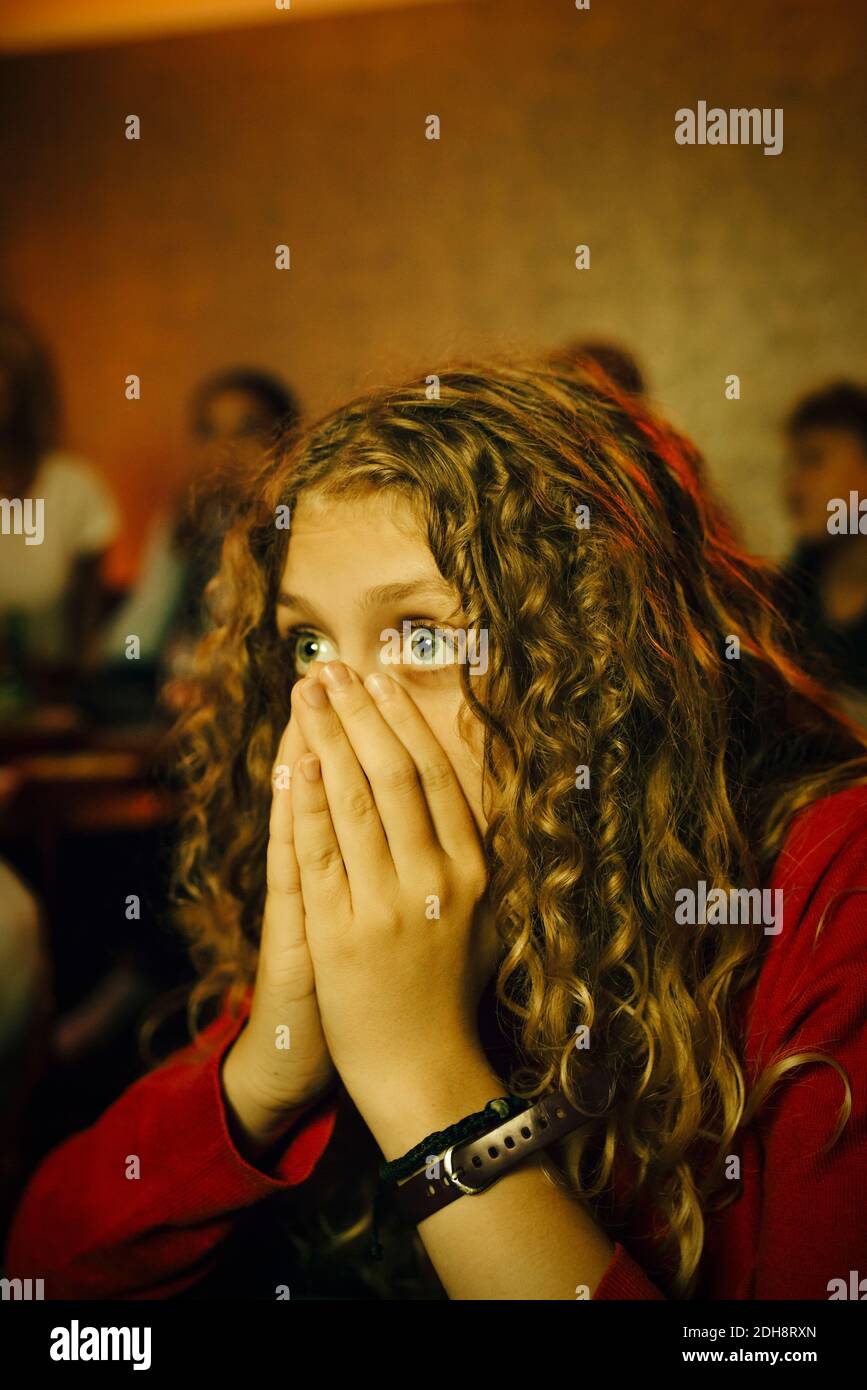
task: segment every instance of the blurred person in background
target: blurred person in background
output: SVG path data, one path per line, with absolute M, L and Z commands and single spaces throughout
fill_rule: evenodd
M 46 349 L 23 322 L 9 313 L 0 315 L 0 496 L 7 500 L 0 537 L 0 628 L 6 692 L 14 690 L 22 674 L 33 667 L 78 667 L 85 658 L 101 615 L 104 596 L 101 573 L 104 554 L 117 535 L 119 520 L 117 507 L 106 483 L 85 461 L 58 450 L 59 395 L 54 370 Z M 34 520 L 41 501 L 42 523 L 25 534 L 29 506 Z
M 190 425 L 195 447 L 192 482 L 174 510 L 157 516 L 147 539 L 139 580 L 102 634 L 100 649 L 103 666 L 94 683 L 94 697 L 101 699 L 111 687 L 113 710 L 131 712 L 134 706 L 152 709 L 160 684 L 169 677 L 163 694 L 172 707 L 186 699 L 186 677 L 193 649 L 203 632 L 203 596 L 205 587 L 220 565 L 220 552 L 238 474 L 255 462 L 277 433 L 291 432 L 301 418 L 300 406 L 292 390 L 275 375 L 256 368 L 237 367 L 218 371 L 196 386 L 190 405 Z M 133 633 L 139 638 L 139 660 L 130 663 L 124 656 L 126 638 Z
M 628 395 L 638 398 L 646 394 L 647 387 L 644 374 L 635 357 L 628 349 L 610 342 L 594 340 L 572 340 L 550 353 L 548 359 L 552 365 L 569 367 L 577 365 L 586 368 L 594 365 L 602 370 L 606 377 Z
M 867 519 L 862 520 L 865 529 L 838 535 L 829 530 L 829 502 L 843 498 L 848 511 L 850 494 L 867 499 L 867 388 L 850 382 L 838 382 L 804 397 L 793 409 L 786 423 L 787 459 L 785 500 L 797 544 L 785 570 L 790 586 L 784 598 L 787 613 L 799 634 L 801 660 L 818 671 L 837 688 L 852 715 L 867 724 Z
M 300 404 L 290 387 L 272 373 L 241 367 L 223 370 L 205 379 L 194 392 L 191 403 L 191 423 L 197 456 L 192 493 L 178 527 L 177 542 L 188 546 L 185 616 L 199 638 L 201 627 L 201 597 L 206 584 L 219 568 L 222 542 L 232 511 L 238 476 L 246 473 L 277 436 L 290 434 L 301 420 Z
M 205 629 L 203 597 L 206 584 L 219 567 L 223 535 L 228 525 L 230 501 L 240 471 L 255 463 L 276 433 L 288 430 L 301 418 L 295 395 L 274 375 L 252 368 L 234 368 L 209 376 L 194 391 L 189 415 L 196 449 L 192 483 L 173 508 L 157 516 L 151 526 L 137 584 L 112 615 L 101 636 L 99 660 L 79 687 L 79 700 L 95 721 L 123 725 L 151 725 L 158 715 L 160 695 L 168 708 L 181 708 L 196 697 L 188 675 L 193 651 Z M 53 1038 L 58 1058 L 71 1063 L 94 1051 L 142 1001 L 156 978 L 170 979 L 178 964 L 164 938 L 150 935 L 139 949 L 134 940 L 114 958 L 110 969 L 59 1023 Z M 130 881 L 136 881 L 138 849 L 115 850 L 114 854 L 131 854 Z M 129 660 L 125 653 L 129 636 L 139 638 L 138 658 Z M 149 870 L 153 881 L 161 882 L 161 860 Z

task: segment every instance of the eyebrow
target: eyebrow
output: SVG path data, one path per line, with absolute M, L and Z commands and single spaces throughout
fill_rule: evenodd
M 441 597 L 453 600 L 453 589 L 445 580 L 432 578 L 428 575 L 422 575 L 402 583 L 375 586 L 365 592 L 360 601 L 361 610 L 365 610 L 415 597 Z M 280 606 L 312 610 L 314 606 L 302 596 L 282 591 L 278 594 L 277 601 Z

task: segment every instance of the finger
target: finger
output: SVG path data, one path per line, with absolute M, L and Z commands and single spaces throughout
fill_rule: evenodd
M 294 891 L 298 883 L 298 872 L 295 860 L 292 825 L 291 768 L 308 750 L 296 721 L 290 719 L 283 730 L 271 774 L 272 797 L 269 824 L 268 861 L 268 890 L 284 893 Z
M 263 946 L 267 937 L 279 936 L 278 944 L 286 946 L 300 944 L 304 939 L 304 916 L 300 877 L 293 840 L 290 749 L 293 743 L 299 743 L 303 754 L 304 744 L 290 728 L 291 720 L 284 730 L 272 770 L 272 792 L 266 865 L 267 894 L 263 924 Z
M 340 661 L 322 665 L 321 678 L 333 710 L 337 715 L 360 765 L 370 784 L 395 864 L 412 863 L 421 853 L 437 846 L 437 839 L 414 761 L 400 740 L 386 722 L 356 673 Z
M 309 748 L 319 759 L 324 790 L 334 830 L 349 878 L 359 884 L 374 879 L 381 884 L 394 870 L 385 833 L 371 788 L 337 716 L 330 706 L 325 690 L 318 680 L 308 678 L 296 684 L 292 693 L 293 717 L 297 717 Z
M 340 920 L 348 921 L 351 915 L 350 891 L 342 853 L 333 824 L 318 757 L 308 753 L 295 766 L 291 780 L 294 842 L 307 921 L 327 921 L 335 926 Z
M 478 831 L 462 789 L 448 757 L 408 692 L 396 681 L 384 673 L 377 673 L 368 677 L 364 683 L 382 717 L 407 751 L 415 766 L 439 843 L 451 859 L 465 858 L 468 844 L 478 843 Z

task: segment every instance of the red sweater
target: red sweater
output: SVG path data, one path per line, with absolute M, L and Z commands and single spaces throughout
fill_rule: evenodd
M 820 1152 L 835 1128 L 846 1087 L 836 1069 L 826 1064 L 808 1064 L 787 1073 L 736 1146 L 742 1162 L 743 1192 L 733 1204 L 708 1220 L 698 1296 L 715 1299 L 828 1299 L 828 1280 L 867 1275 L 867 973 L 863 959 L 867 924 L 867 788 L 856 788 L 815 803 L 796 817 L 769 886 L 784 890 L 784 930 L 770 937 L 759 977 L 742 1002 L 744 1058 L 751 1077 L 779 1050 L 818 1050 L 845 1067 L 852 1088 L 852 1112 L 842 1136 L 828 1154 Z M 216 1262 L 221 1245 L 247 1208 L 308 1178 L 331 1138 L 335 1116 L 332 1100 L 300 1115 L 274 1168 L 264 1173 L 243 1159 L 229 1136 L 219 1078 L 222 1058 L 241 1025 L 224 1014 L 204 1034 L 216 1045 L 206 1058 L 188 1048 L 130 1087 L 91 1128 L 71 1137 L 43 1160 L 25 1192 L 10 1235 L 5 1275 L 44 1278 L 47 1299 L 163 1299 L 195 1285 Z M 637 1262 L 650 1228 L 620 1234 L 595 1299 L 650 1299 L 663 1297 Z M 129 1155 L 140 1160 L 140 1178 L 127 1178 Z M 815 931 L 826 906 L 829 911 L 817 939 Z

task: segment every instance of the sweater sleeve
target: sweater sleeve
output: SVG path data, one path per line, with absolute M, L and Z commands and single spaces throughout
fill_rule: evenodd
M 602 1300 L 664 1300 L 664 1296 L 627 1252 L 621 1244 L 617 1241 L 612 1258 L 593 1296 L 593 1301 Z
M 867 975 L 864 964 L 867 935 L 867 833 L 860 794 L 847 793 L 805 816 L 789 844 L 774 881 L 784 889 L 783 927 L 768 950 L 750 1012 L 745 1044 L 752 1086 L 775 1060 L 806 1053 L 809 1059 L 783 1072 L 751 1123 L 757 1158 L 744 1170 L 744 1209 L 751 1214 L 725 1236 L 748 1271 L 741 1295 L 754 1300 L 783 1299 L 827 1300 L 835 1290 L 850 1289 L 852 1271 L 867 1271 Z M 619 1242 L 593 1299 L 656 1299 L 664 1297 Z
M 757 1060 L 764 1067 L 780 1057 L 798 1053 L 819 1054 L 827 1061 L 812 1060 L 786 1071 L 758 1112 L 756 1123 L 764 1157 L 753 1297 L 757 1299 L 829 1299 L 835 1278 L 849 1285 L 850 1271 L 867 1271 L 867 972 L 864 965 L 867 936 L 867 826 L 848 837 L 828 866 L 801 920 L 785 925 L 763 973 L 766 979 L 755 1003 L 753 1028 L 763 1035 Z M 766 1024 L 769 1018 L 775 1019 L 773 1034 Z
M 330 1141 L 336 1115 L 332 1101 L 299 1112 L 283 1151 L 269 1173 L 256 1169 L 239 1154 L 229 1133 L 220 1079 L 222 1060 L 244 1021 L 224 1014 L 200 1035 L 202 1047 L 189 1047 L 131 1086 L 90 1128 L 66 1140 L 43 1160 L 26 1188 L 10 1231 L 4 1271 L 8 1277 L 44 1278 L 46 1299 L 161 1299 L 180 1292 L 201 1280 L 214 1265 L 218 1248 L 244 1210 L 260 1200 L 299 1183 L 309 1176 Z

